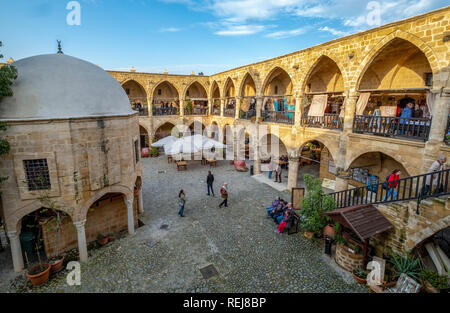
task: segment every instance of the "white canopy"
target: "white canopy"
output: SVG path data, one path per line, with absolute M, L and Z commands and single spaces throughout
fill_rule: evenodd
M 168 136 L 161 139 L 156 142 L 151 144 L 152 147 L 163 147 L 168 144 L 171 144 L 178 140 L 179 139 L 173 136 Z
M 164 146 L 166 154 L 175 155 L 173 154 L 188 153 L 195 153 L 199 152 L 203 150 L 209 150 L 213 148 L 218 149 L 227 148 L 224 144 L 209 138 L 205 136 L 200 135 L 196 134 L 198 135 L 183 137 L 178 139 L 172 143 Z

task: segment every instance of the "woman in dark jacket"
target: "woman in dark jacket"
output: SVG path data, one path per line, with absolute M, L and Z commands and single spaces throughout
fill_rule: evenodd
M 180 206 L 180 209 L 178 213 L 181 217 L 184 217 L 183 212 L 184 214 L 184 208 L 186 200 L 186 196 L 185 195 L 184 190 L 180 190 L 178 197 L 178 202 Z

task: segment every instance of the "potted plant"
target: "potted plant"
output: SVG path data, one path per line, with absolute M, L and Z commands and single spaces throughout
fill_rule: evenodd
M 337 223 L 339 222 L 335 222 L 335 225 L 334 225 L 330 223 L 326 223 L 328 224 L 324 227 L 323 232 L 324 238 L 328 237 L 333 238 L 335 234 L 335 229 L 337 229 L 338 228 L 334 226 L 339 224 Z
M 367 277 L 368 273 L 363 269 L 359 267 L 357 267 L 353 269 L 352 274 L 353 277 L 357 283 L 362 284 L 366 284 L 367 282 Z
M 51 267 L 51 265 L 47 263 L 42 263 L 41 261 L 38 244 L 36 244 L 36 248 L 38 259 L 38 264 L 30 267 L 27 254 L 25 252 L 25 256 L 28 270 L 27 271 L 26 275 L 28 279 L 29 279 L 33 286 L 38 286 L 43 284 L 48 281 L 50 273 Z
M 322 188 L 320 179 L 316 178 L 311 175 L 305 174 L 304 179 L 307 192 L 302 202 L 302 209 L 300 219 L 300 224 L 305 233 L 304 232 L 305 237 L 312 238 L 311 233 L 318 235 L 322 233 L 324 227 L 330 219 L 321 213 L 333 210 L 337 207 L 332 197 L 324 194 Z
M 420 280 L 422 284 L 424 291 L 428 293 L 437 293 L 448 290 L 449 287 L 448 280 L 447 276 L 443 275 L 439 275 L 437 272 L 426 269 L 421 272 L 420 273 Z
M 403 256 L 393 253 L 389 258 L 385 268 L 390 268 L 390 273 L 388 272 L 385 280 L 386 282 L 381 287 L 387 288 L 395 286 L 396 282 L 402 273 L 408 276 L 417 281 L 419 281 L 421 269 L 420 263 L 420 259 L 412 257 L 410 254 Z M 389 264 L 393 267 L 387 265 Z
M 97 234 L 97 243 L 101 246 L 103 246 L 107 244 L 108 242 L 108 237 L 105 236 L 99 232 Z

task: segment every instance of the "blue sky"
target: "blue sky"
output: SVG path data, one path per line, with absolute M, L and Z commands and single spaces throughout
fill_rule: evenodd
M 450 1 L 438 0 L 393 0 L 373 2 L 364 0 L 149 0 L 78 0 L 81 7 L 81 25 L 68 26 L 66 19 L 71 10 L 66 9 L 69 0 L 0 0 L 0 39 L 4 45 L 1 51 L 7 59 L 12 56 L 15 60 L 34 55 L 56 52 L 56 39 L 62 40 L 63 50 L 66 54 L 82 58 L 109 70 L 129 70 L 133 65 L 137 71 L 162 73 L 166 68 L 170 73 L 185 74 L 203 72 L 207 75 L 295 51 L 350 34 L 447 6 Z

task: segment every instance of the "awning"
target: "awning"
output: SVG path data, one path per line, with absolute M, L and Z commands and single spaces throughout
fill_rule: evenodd
M 369 238 L 393 228 L 393 226 L 372 204 L 367 204 L 365 205 L 361 205 L 344 208 L 324 213 L 326 215 L 343 225 L 345 227 L 354 231 L 363 242 Z

